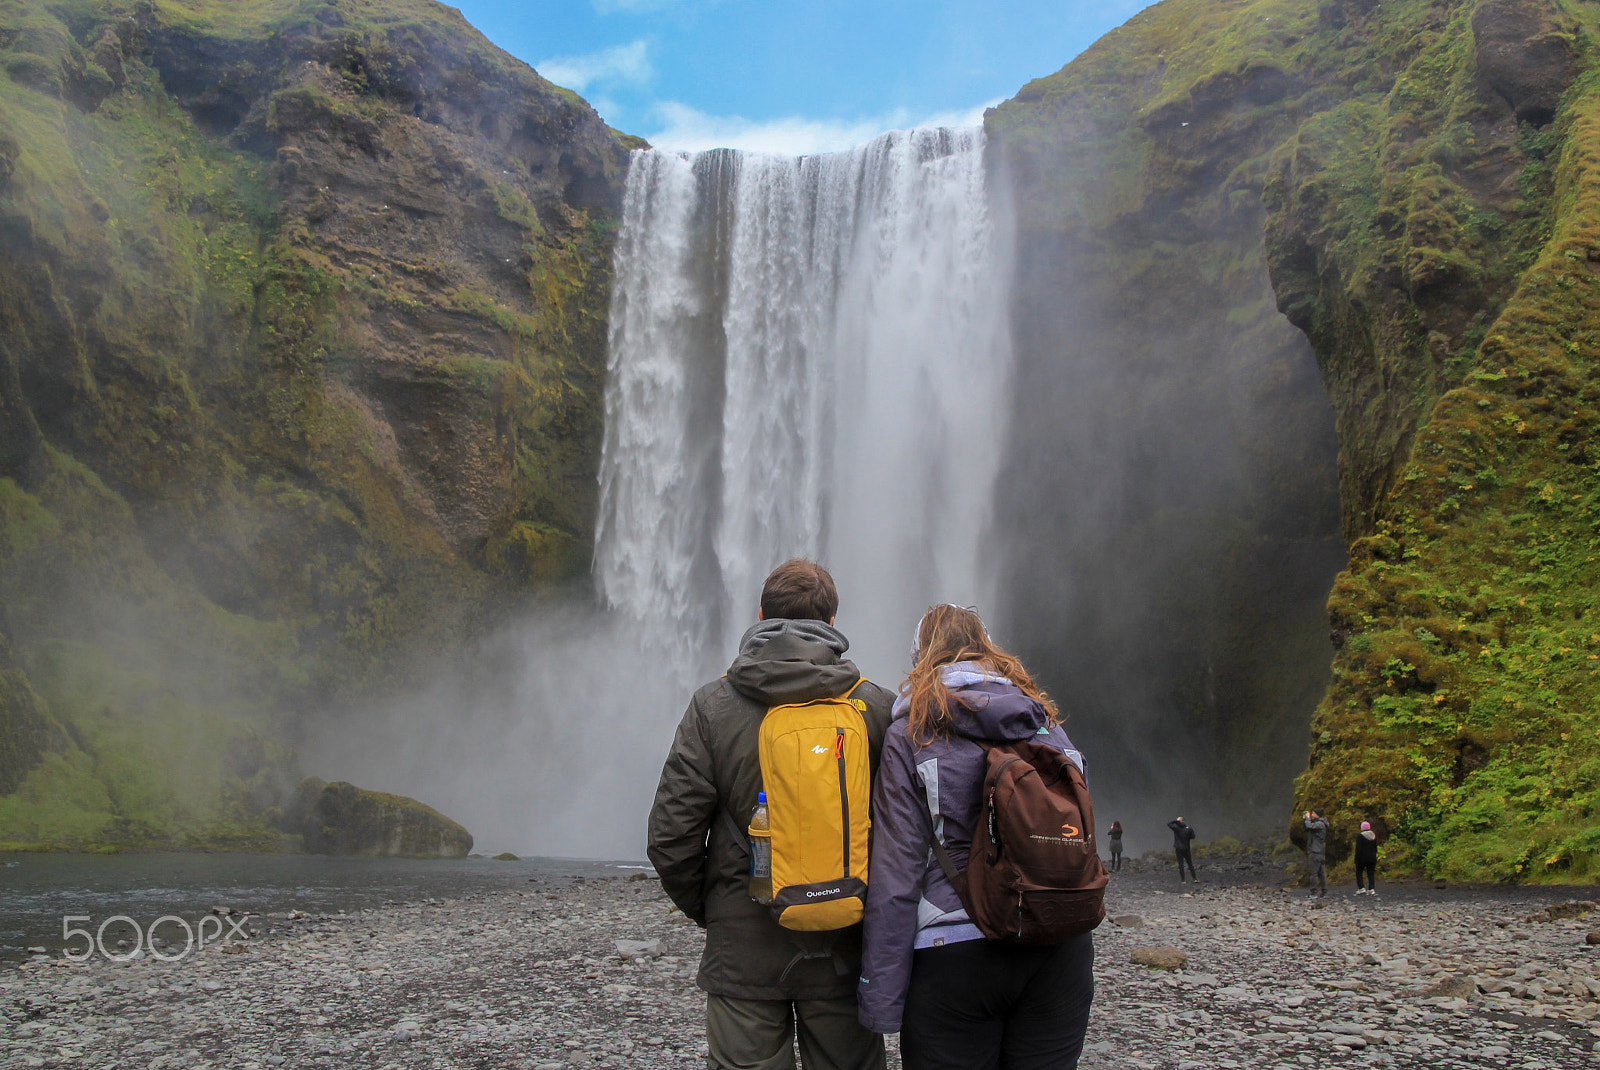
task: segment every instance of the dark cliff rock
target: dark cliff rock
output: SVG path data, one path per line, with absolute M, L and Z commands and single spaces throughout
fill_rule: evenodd
M 292 738 L 300 709 L 337 710 L 343 697 L 393 685 L 482 626 L 507 591 L 581 574 L 587 564 L 599 447 L 610 250 L 629 140 L 608 129 L 585 103 L 489 44 L 452 9 L 425 1 L 71 4 L 29 0 L 0 6 L 0 595 L 20 671 L 71 738 L 63 763 L 4 815 L 50 841 L 229 836 L 264 827 L 265 771 L 240 777 L 225 757 L 255 740 Z M 202 738 L 204 757 L 186 766 L 158 739 Z M 126 760 L 104 761 L 107 750 L 142 739 Z
M 1573 24 L 1556 3 L 1524 0 L 1497 0 L 1479 4 L 1472 16 L 1471 25 L 1476 51 L 1478 80 L 1483 89 L 1502 100 L 1516 120 L 1542 127 L 1553 120 L 1562 94 L 1574 77 L 1579 51 L 1572 32 Z
M 1307 340 L 1277 314 L 1262 245 L 1263 156 L 1293 128 L 1281 101 L 1300 90 L 1301 76 L 1264 57 L 1211 68 L 1210 46 L 1195 45 L 1202 76 L 1179 82 L 1173 68 L 1193 18 L 1224 18 L 1207 3 L 1152 8 L 1097 44 L 1058 75 L 1032 83 L 987 120 L 998 171 L 1015 194 L 1019 221 L 1012 321 L 1018 362 L 1016 439 L 1008 451 L 1001 512 L 1019 537 L 1008 541 L 1005 565 L 1011 627 L 1095 754 L 1098 791 L 1119 806 L 1186 813 L 1200 804 L 1238 829 L 1262 828 L 1302 767 L 1304 723 L 1327 681 L 1325 590 L 1341 563 L 1332 420 Z
M 1361 818 L 1384 831 L 1390 863 L 1456 877 L 1579 880 L 1600 874 L 1592 816 L 1600 802 L 1600 678 L 1592 613 L 1597 583 L 1593 339 L 1600 336 L 1593 265 L 1600 262 L 1591 9 L 1541 0 L 1220 4 L 1166 0 L 1109 35 L 1059 74 L 1032 84 L 990 117 L 998 155 L 1016 180 L 1025 234 L 1093 235 L 1073 285 L 1102 273 L 1133 287 L 1141 264 L 1183 264 L 1103 332 L 1142 335 L 1146 311 L 1218 303 L 1210 322 L 1260 314 L 1252 288 L 1213 289 L 1220 264 L 1259 264 L 1281 314 L 1308 338 L 1335 414 L 1343 540 L 1351 559 L 1328 600 L 1335 647 L 1295 654 L 1334 668 L 1311 724 L 1311 749 L 1292 810 L 1324 805 L 1334 825 L 1330 849 L 1344 850 Z M 1265 335 L 1247 341 L 1242 367 L 1265 354 Z M 1273 714 L 1252 703 L 1231 715 L 1270 722 Z M 1178 698 L 1178 720 L 1193 719 L 1193 699 Z M 1178 636 L 1203 645 L 1204 628 Z

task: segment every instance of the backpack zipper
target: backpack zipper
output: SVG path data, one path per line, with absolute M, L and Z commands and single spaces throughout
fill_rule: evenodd
M 845 732 L 844 727 L 836 727 L 835 753 L 838 767 L 842 821 L 842 841 L 843 877 L 850 878 L 850 818 L 845 758 L 844 754 Z

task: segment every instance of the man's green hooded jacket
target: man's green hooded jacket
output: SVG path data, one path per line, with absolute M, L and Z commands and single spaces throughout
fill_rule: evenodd
M 758 752 L 759 729 L 768 707 L 842 695 L 861 678 L 855 665 L 842 657 L 849 643 L 839 631 L 820 621 L 775 619 L 759 622 L 741 640 L 739 653 L 725 676 L 699 689 L 688 704 L 663 770 L 649 821 L 647 854 L 672 902 L 708 932 L 698 983 L 706 992 L 742 999 L 832 999 L 854 997 L 860 965 L 860 925 L 830 933 L 798 933 L 780 927 L 767 908 L 749 899 L 747 827 L 762 784 Z M 893 694 L 867 681 L 851 697 L 863 699 L 874 775 L 890 716 Z

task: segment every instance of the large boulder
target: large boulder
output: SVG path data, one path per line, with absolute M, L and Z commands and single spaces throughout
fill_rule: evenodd
M 363 789 L 347 782 L 326 783 L 311 777 L 300 786 L 299 827 L 307 852 L 319 854 L 454 858 L 467 856 L 473 845 L 473 838 L 464 827 L 430 807 L 409 797 Z

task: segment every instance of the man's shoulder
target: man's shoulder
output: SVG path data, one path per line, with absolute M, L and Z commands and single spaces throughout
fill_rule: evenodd
M 725 674 L 706 683 L 695 691 L 690 704 L 704 715 L 714 716 L 718 713 L 734 708 L 760 707 L 759 703 L 740 692 L 731 682 Z
M 895 692 L 869 679 L 863 677 L 853 693 L 855 697 L 859 698 L 871 707 L 876 708 L 880 707 L 886 711 L 892 707 L 895 697 Z

